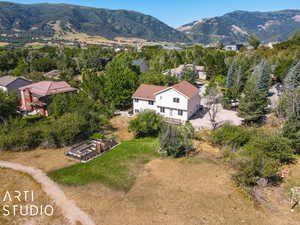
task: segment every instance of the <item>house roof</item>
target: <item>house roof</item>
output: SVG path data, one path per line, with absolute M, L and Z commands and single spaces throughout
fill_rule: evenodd
M 44 74 L 45 77 L 54 77 L 59 75 L 63 72 L 60 70 L 53 70 L 49 72 Z
M 35 83 L 19 88 L 21 90 L 29 89 L 31 93 L 35 94 L 42 97 L 42 96 L 46 96 L 55 94 L 69 92 L 78 90 L 77 89 L 72 87 L 67 83 L 64 81 L 55 82 L 53 81 L 40 81 L 42 82 Z
M 188 69 L 192 70 L 196 72 L 204 71 L 205 67 L 203 66 L 196 65 L 192 64 L 183 64 L 181 65 L 176 68 L 169 69 L 163 72 L 163 74 L 169 74 L 175 76 L 173 75 L 179 76 L 177 75 L 181 75 Z
M 168 87 L 163 86 L 151 85 L 141 84 L 134 94 L 133 93 L 133 98 L 140 98 L 144 99 L 155 100 L 155 93 L 162 90 L 166 89 Z
M 144 99 L 155 100 L 155 95 L 162 92 L 166 90 L 172 89 L 172 88 L 176 90 L 187 97 L 190 98 L 198 94 L 199 92 L 198 88 L 186 81 L 183 81 L 171 87 L 160 86 L 154 85 L 147 85 L 143 84 L 141 85 L 140 86 L 133 95 L 133 98 L 139 98 Z
M 140 67 L 140 72 L 143 73 L 149 71 L 149 67 L 145 62 L 143 59 L 136 59 L 138 60 L 134 60 L 133 59 L 132 64 Z
M 190 98 L 198 94 L 199 92 L 198 88 L 193 85 L 190 83 L 186 81 L 181 81 L 181 82 L 171 87 L 175 89 L 176 89 L 176 90 L 189 98 Z
M 28 80 L 22 77 L 17 77 L 6 75 L 8 76 L 4 76 L 0 77 L 0 86 L 6 86 L 10 84 L 16 80 L 19 79 Z

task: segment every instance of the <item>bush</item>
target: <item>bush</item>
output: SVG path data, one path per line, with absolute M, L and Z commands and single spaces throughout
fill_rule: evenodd
M 254 186 L 259 178 L 263 178 L 267 179 L 271 183 L 276 183 L 281 180 L 278 174 L 279 169 L 282 164 L 286 164 L 294 162 L 293 149 L 290 140 L 281 136 L 275 135 L 269 135 L 263 134 L 255 137 L 248 143 L 244 146 L 238 154 L 240 158 L 238 163 L 236 163 L 238 171 L 234 178 L 237 183 L 240 184 Z
M 101 133 L 93 133 L 95 134 L 91 135 L 89 139 L 93 139 L 91 140 L 96 139 L 105 139 L 105 135 Z
M 174 125 L 166 124 L 162 130 L 159 136 L 160 144 L 160 151 L 168 156 L 172 156 L 176 158 L 181 157 L 187 155 L 193 150 L 193 146 L 192 139 L 194 135 L 194 130 L 190 124 L 186 124 L 185 126 L 178 126 Z
M 134 133 L 136 137 L 154 137 L 158 136 L 163 124 L 163 120 L 161 116 L 159 115 L 154 111 L 150 110 L 146 110 L 146 111 L 139 113 L 136 119 L 130 121 L 129 127 L 129 131 L 133 132 Z
M 260 135 L 255 138 L 252 139 L 248 144 L 243 147 L 242 154 L 247 154 L 245 155 L 251 156 L 259 151 L 267 157 L 271 159 L 276 160 L 282 164 L 288 164 L 294 162 L 294 151 L 292 147 L 292 142 L 288 139 L 284 137 L 277 135 Z
M 233 177 L 236 182 L 238 185 L 255 186 L 257 182 L 260 178 L 266 178 L 269 182 L 273 183 L 277 183 L 280 179 L 278 175 L 278 171 L 281 164 L 277 161 L 267 157 L 261 152 L 256 152 L 256 154 L 253 154 L 252 157 L 245 157 L 241 159 L 238 169 L 238 171 Z
M 238 185 L 255 186 L 258 179 L 263 178 L 267 179 L 271 183 L 276 183 L 282 179 L 278 176 L 278 172 L 281 165 L 291 163 L 294 161 L 293 153 L 294 153 L 292 142 L 288 139 L 282 136 L 276 135 L 269 135 L 258 131 L 257 129 L 244 127 L 238 127 L 227 124 L 213 131 L 212 130 L 211 141 L 212 143 L 222 147 L 229 147 L 224 153 L 228 162 L 238 171 L 234 176 L 234 179 Z
M 250 128 L 240 127 L 228 124 L 226 124 L 221 127 L 212 131 L 211 139 L 210 140 L 212 144 L 217 145 L 221 147 L 230 147 L 234 149 L 237 149 L 243 146 L 248 143 L 256 132 L 255 130 Z
M 76 139 L 81 139 L 84 137 L 89 135 L 89 131 L 86 126 L 88 122 L 84 119 L 85 118 L 77 113 L 66 113 L 60 118 L 59 119 L 54 121 L 49 128 L 45 130 L 44 137 L 44 141 L 46 141 L 50 147 L 51 146 L 60 147 L 65 146 L 72 143 L 76 141 Z
M 60 118 L 55 120 L 50 118 L 41 118 L 38 120 L 30 118 L 31 119 L 16 119 L 9 121 L 9 123 L 0 129 L 0 150 L 20 151 L 29 150 L 37 147 L 41 145 L 46 148 L 51 147 L 60 147 L 68 145 L 73 143 L 79 140 L 87 137 L 95 131 L 89 126 L 89 122 L 84 117 L 77 113 L 66 113 Z
M 0 132 L 0 150 L 22 151 L 31 149 L 37 147 L 42 142 L 43 138 L 42 128 L 43 127 L 34 125 L 30 127 L 29 127 L 27 122 L 23 120 L 17 119 L 14 120 L 9 122 L 11 123 L 5 126 L 6 127 L 3 126 Z

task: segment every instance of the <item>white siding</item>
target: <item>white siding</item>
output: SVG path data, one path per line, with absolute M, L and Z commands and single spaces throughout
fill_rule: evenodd
M 164 117 L 186 121 L 199 109 L 201 101 L 200 95 L 197 95 L 191 98 L 190 99 L 173 89 L 169 89 L 166 91 L 164 91 L 156 95 L 154 105 L 149 104 L 148 100 L 140 99 L 136 102 L 133 98 L 133 109 L 134 113 L 141 112 L 147 109 L 153 110 Z M 173 98 L 178 98 L 180 102 L 174 102 Z M 161 112 L 161 108 L 164 108 L 164 112 Z M 180 110 L 182 113 L 182 115 L 179 115 Z
M 187 111 L 182 110 L 182 113 L 184 114 L 180 115 L 178 113 L 179 110 L 177 109 L 165 108 L 165 112 L 164 113 L 160 112 L 160 108 L 159 106 L 157 112 L 161 115 L 168 118 L 177 119 L 181 120 L 186 121 L 188 120 L 188 116 Z
M 150 105 L 149 102 L 149 100 L 138 99 L 138 102 L 135 101 L 135 99 L 133 99 L 133 109 L 135 113 L 137 109 L 139 112 L 143 111 L 147 109 L 155 110 L 155 112 L 157 108 L 154 101 L 154 105 Z
M 161 93 L 157 94 L 155 99 L 156 101 L 156 105 L 175 109 L 187 110 L 188 108 L 188 101 L 187 97 L 186 97 L 175 90 L 174 89 L 170 89 Z M 173 98 L 179 98 L 179 103 L 173 102 Z
M 158 107 L 158 113 L 166 117 L 176 119 L 184 120 L 184 121 L 188 120 L 188 98 L 177 91 L 173 89 L 169 89 L 169 90 L 163 92 L 156 95 L 156 104 Z M 165 112 L 164 113 L 160 112 L 160 111 L 161 106 L 165 108 Z M 173 98 L 178 98 L 180 102 L 174 102 Z M 182 115 L 179 115 L 179 110 L 183 110 Z
M 0 86 L 0 90 L 6 92 L 7 92 L 7 88 L 3 86 Z

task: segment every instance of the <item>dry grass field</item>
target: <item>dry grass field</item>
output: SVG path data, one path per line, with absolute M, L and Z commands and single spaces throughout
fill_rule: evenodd
M 19 163 L 23 165 L 30 166 L 40 169 L 46 172 L 66 167 L 78 163 L 78 161 L 74 159 L 67 157 L 64 153 L 65 149 L 35 149 L 37 150 L 22 152 L 0 152 L 0 160 L 5 161 L 17 163 Z
M 8 45 L 10 44 L 6 42 L 5 42 L 0 42 L 0 47 L 4 47 Z
M 0 169 L 0 194 L 1 198 L 0 205 L 0 224 L 3 225 L 67 225 L 69 224 L 58 209 L 56 208 L 54 203 L 49 199 L 45 193 L 41 190 L 41 186 L 32 179 L 31 177 L 21 173 L 6 169 Z M 37 206 L 51 204 L 54 208 L 54 215 L 49 217 L 47 216 L 38 216 L 30 217 L 26 216 L 24 217 L 17 213 L 15 217 L 12 214 L 12 209 L 9 216 L 3 216 L 4 212 L 2 206 L 5 205 L 14 205 L 20 205 L 24 206 L 28 204 L 33 204 Z M 15 200 L 12 202 L 2 202 L 5 191 L 10 191 L 11 193 L 16 190 L 19 191 L 26 191 L 24 190 L 34 191 L 34 195 L 35 199 L 33 203 L 24 201 L 24 198 L 21 198 L 22 202 Z
M 134 185 L 128 193 L 114 191 L 100 184 L 93 183 L 83 186 L 67 186 L 61 185 L 61 187 L 69 198 L 74 199 L 78 206 L 90 214 L 97 224 L 124 225 L 210 225 L 295 225 L 299 223 L 288 210 L 284 213 L 280 212 L 274 212 L 257 206 L 236 189 L 231 180 L 229 170 L 223 166 L 200 156 L 197 160 L 183 159 L 178 160 L 172 159 L 156 159 L 147 164 L 139 175 Z
M 192 157 L 180 159 L 164 158 L 156 158 L 145 165 L 134 171 L 136 178 L 132 187 L 127 191 L 119 191 L 99 183 L 93 182 L 80 186 L 60 185 L 68 198 L 74 200 L 77 205 L 92 217 L 96 224 L 123 225 L 298 225 L 300 220 L 300 208 L 290 213 L 288 200 L 290 187 L 300 186 L 300 162 L 290 167 L 290 174 L 285 183 L 278 187 L 269 187 L 264 189 L 262 194 L 266 204 L 261 205 L 257 204 L 235 186 L 231 178 L 232 170 L 225 166 L 220 158 L 221 154 L 219 150 L 209 145 L 207 141 L 203 140 L 194 142 L 198 155 Z M 54 150 L 50 149 L 16 153 L 1 152 L 0 159 L 40 168 L 46 172 L 70 166 L 78 162 L 64 156 L 64 149 Z M 0 170 L 0 190 L 9 189 L 13 190 L 20 187 L 31 188 L 40 188 L 30 177 L 8 170 Z M 130 140 L 134 136 L 128 130 L 128 122 L 131 118 L 115 117 L 111 121 L 112 132 L 117 135 L 120 141 Z M 33 222 L 32 224 L 43 224 L 65 225 L 61 222 L 61 217 L 59 214 L 53 223 L 45 222 L 41 219 L 42 223 Z M 5 220 L 0 218 L 0 225 L 10 225 L 12 220 Z M 16 225 L 31 224 L 27 222 L 23 223 L 18 217 Z M 265 129 L 270 130 L 278 124 L 271 123 Z
M 117 116 L 113 118 L 110 120 L 111 127 L 112 125 L 113 132 L 117 137 L 119 141 L 124 141 L 129 140 L 135 137 L 134 136 L 134 135 L 128 131 L 128 125 L 129 121 L 133 119 L 134 118 L 130 118 L 119 116 Z

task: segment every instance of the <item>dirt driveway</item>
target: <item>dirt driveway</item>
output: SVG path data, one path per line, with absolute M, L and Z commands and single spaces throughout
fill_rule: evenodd
M 221 104 L 217 107 L 219 107 L 219 111 L 217 114 L 216 118 L 216 122 L 219 124 L 229 123 L 238 126 L 242 124 L 243 119 L 239 117 L 237 112 L 229 110 L 224 109 Z M 191 118 L 190 122 L 196 130 L 206 129 L 211 129 L 212 127 L 210 120 L 209 114 L 208 112 L 203 115 L 196 115 L 192 120 Z

